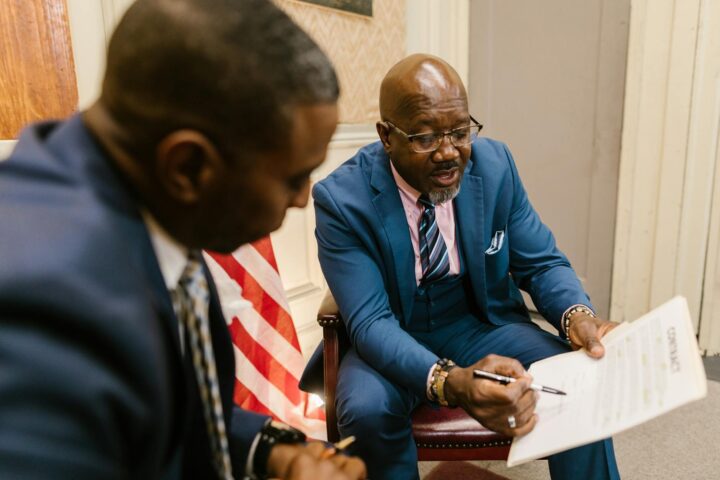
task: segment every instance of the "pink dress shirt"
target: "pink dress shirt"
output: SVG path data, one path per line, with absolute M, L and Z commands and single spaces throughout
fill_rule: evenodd
M 405 211 L 415 258 L 415 270 L 416 284 L 419 285 L 422 275 L 422 269 L 419 251 L 419 236 L 418 227 L 423 208 L 418 201 L 420 193 L 406 182 L 395 169 L 394 165 L 390 161 L 392 173 L 397 184 L 403 206 Z M 455 275 L 459 273 L 459 258 L 455 238 L 455 225 L 453 203 L 449 201 L 435 206 L 436 220 L 440 232 L 448 249 L 450 274 Z

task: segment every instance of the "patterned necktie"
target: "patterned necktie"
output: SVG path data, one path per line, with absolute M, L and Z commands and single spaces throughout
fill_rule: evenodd
M 447 247 L 437 225 L 435 214 L 435 206 L 424 193 L 419 199 L 420 204 L 424 206 L 419 225 L 419 243 L 422 272 L 423 276 L 421 282 L 424 285 L 443 278 L 449 274 L 449 257 Z
M 211 338 L 210 334 L 208 310 L 209 306 L 209 293 L 207 281 L 202 266 L 200 251 L 192 251 L 189 255 L 187 264 L 178 284 L 175 296 L 178 317 L 186 334 L 187 344 L 186 351 L 191 355 L 199 391 L 202 401 L 208 436 L 210 440 L 213 464 L 221 480 L 233 480 L 229 452 L 228 441 Z

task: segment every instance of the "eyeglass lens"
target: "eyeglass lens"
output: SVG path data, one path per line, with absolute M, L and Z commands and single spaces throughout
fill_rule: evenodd
M 435 132 L 431 133 L 412 136 L 411 141 L 412 148 L 418 153 L 424 153 L 435 150 L 441 145 L 443 138 L 447 135 L 454 146 L 459 147 L 465 146 L 473 142 L 477 136 L 480 128 L 476 125 L 459 128 L 446 133 Z

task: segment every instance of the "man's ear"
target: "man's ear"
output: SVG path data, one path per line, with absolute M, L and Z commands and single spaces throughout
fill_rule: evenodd
M 222 173 L 224 165 L 223 160 L 217 149 L 205 135 L 197 131 L 185 129 L 175 131 L 167 135 L 161 140 L 156 149 L 156 171 L 160 184 L 164 186 L 168 195 L 178 202 L 188 204 L 196 203 L 201 196 L 203 191 L 210 187 Z
M 390 149 L 390 145 L 389 140 L 390 129 L 388 125 L 384 122 L 376 122 L 376 129 L 380 139 L 384 147 L 386 152 L 389 153 Z

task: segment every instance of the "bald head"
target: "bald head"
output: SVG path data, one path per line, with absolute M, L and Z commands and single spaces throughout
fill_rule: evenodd
M 458 74 L 448 63 L 437 57 L 425 54 L 415 54 L 407 57 L 396 64 L 388 71 L 381 84 L 379 105 L 382 119 L 398 122 L 422 109 L 430 107 L 434 101 L 450 96 L 460 99 L 467 104 L 467 97 L 464 86 Z
M 204 133 L 221 146 L 231 145 L 246 151 L 265 151 L 277 149 L 286 141 L 294 107 L 336 102 L 339 91 L 334 70 L 328 59 L 311 38 L 269 0 L 138 0 L 131 6 L 114 33 L 109 46 L 101 104 L 136 146 L 144 143 L 149 149 L 170 132 L 184 128 L 194 129 Z

